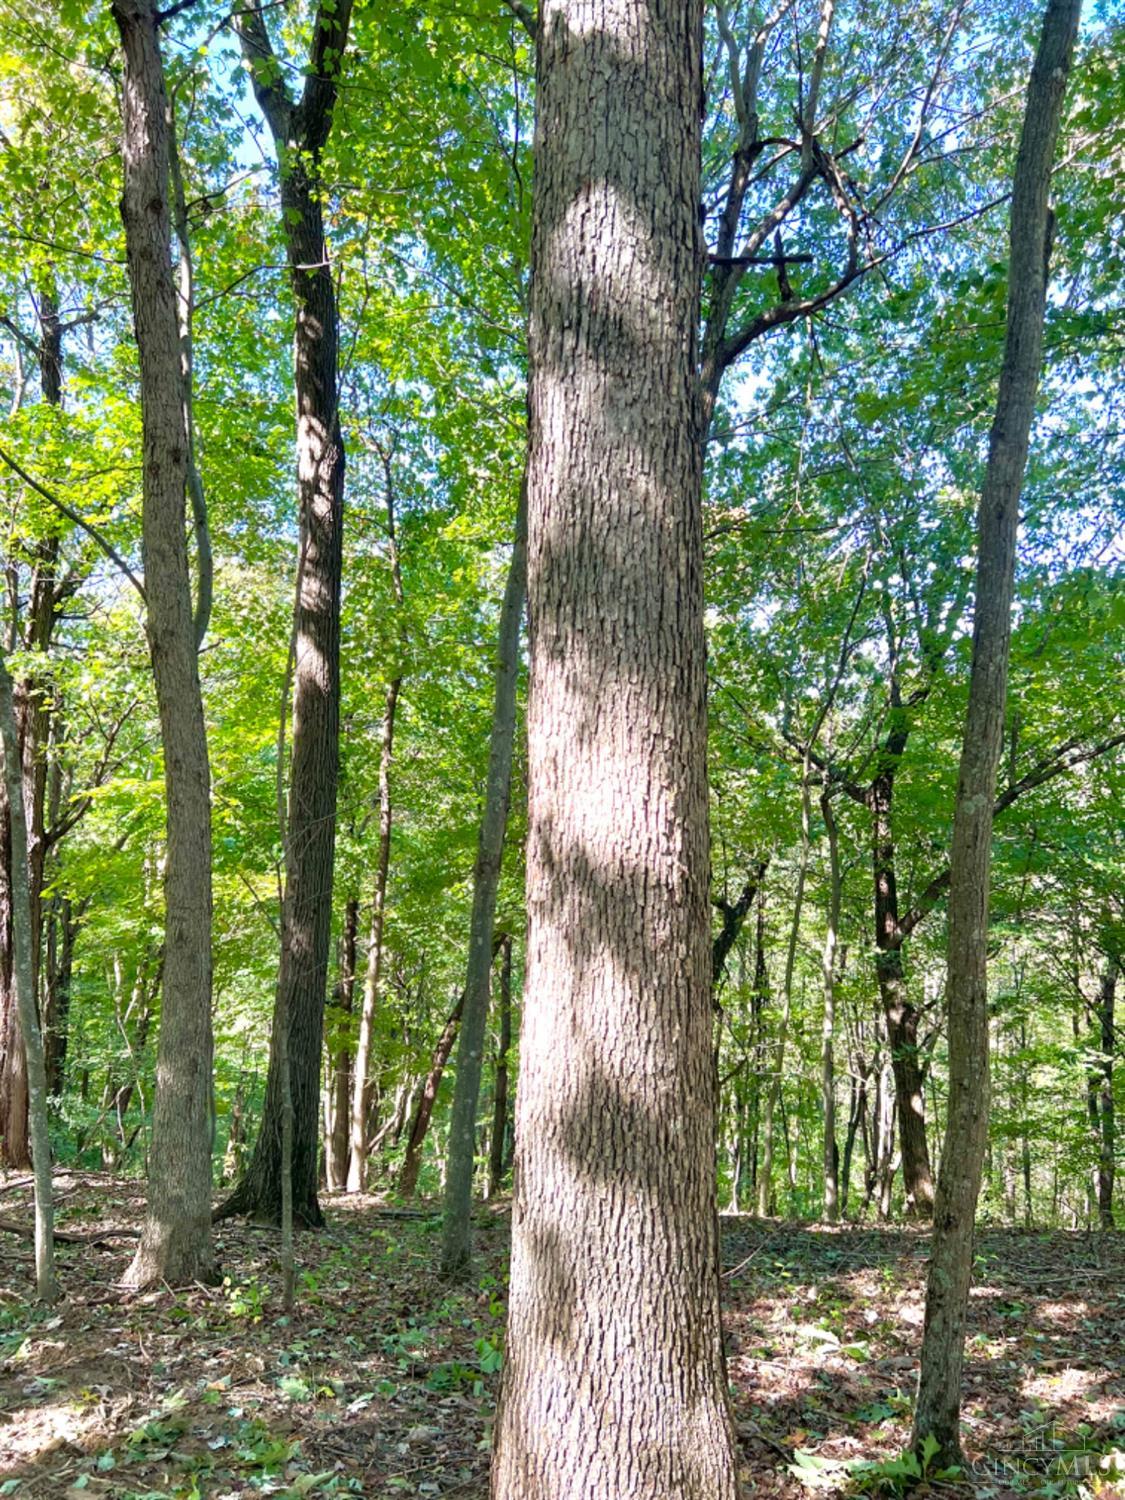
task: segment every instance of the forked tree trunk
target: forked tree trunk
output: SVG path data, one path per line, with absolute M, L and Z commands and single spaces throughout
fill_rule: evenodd
M 459 1037 L 446 1172 L 441 1269 L 448 1275 L 464 1275 L 471 1261 L 471 1214 L 477 1113 L 490 991 L 494 922 L 508 814 L 517 707 L 517 690 L 520 662 L 520 634 L 526 584 L 526 474 L 521 483 L 516 519 L 514 544 L 500 617 L 494 675 L 494 700 L 485 799 L 476 859 L 464 1012 Z
M 221 1216 L 243 1213 L 279 1222 L 281 1207 L 282 1125 L 286 1094 L 279 1055 L 277 1016 L 286 1015 L 293 1126 L 292 1189 L 295 1221 L 313 1227 L 324 1222 L 317 1196 L 321 1054 L 331 927 L 339 748 L 339 649 L 345 457 L 338 408 L 338 308 L 324 225 L 319 163 L 330 132 L 352 8 L 351 0 L 323 0 L 315 14 L 304 86 L 299 99 L 291 98 L 284 69 L 272 51 L 264 15 L 267 7 L 253 0 L 238 10 L 236 25 L 259 105 L 268 122 L 278 155 L 282 222 L 295 309 L 294 372 L 297 418 L 297 505 L 300 539 L 295 625 L 292 731 L 280 969 L 263 1116 L 247 1175 L 219 1211 Z
M 529 718 L 528 946 L 516 1136 L 517 1165 L 506 1364 L 493 1463 L 493 1500 L 734 1500 L 737 1478 L 720 1338 L 707 828 L 705 661 L 702 588 L 700 398 L 696 377 L 702 244 L 699 225 L 702 0 L 684 0 L 544 0 L 538 19 L 538 111 L 530 325 L 529 592 L 531 683 Z
M 51 1304 L 57 1295 L 53 1234 L 52 1164 L 49 1131 L 45 1062 L 33 980 L 32 931 L 26 809 L 13 695 L 13 686 L 2 647 L 0 647 L 0 755 L 9 807 L 11 863 L 12 972 L 15 1003 L 28 1076 L 29 1116 L 33 1160 L 35 1217 L 34 1236 L 37 1294 L 41 1301 Z
M 211 1154 L 213 1131 L 211 994 L 212 925 L 210 777 L 184 529 L 187 468 L 179 330 L 170 256 L 167 104 L 153 0 L 114 0 L 113 12 L 122 40 L 125 63 L 122 82 L 124 191 L 122 206 L 139 359 L 143 433 L 143 541 L 148 632 L 164 754 L 167 827 L 164 885 L 166 911 L 162 1000 L 149 1178 L 148 1211 L 138 1250 L 124 1280 L 131 1286 L 211 1280 L 214 1272 L 211 1232 Z
M 948 968 L 949 1093 L 948 1122 L 939 1178 L 927 1292 L 919 1387 L 911 1441 L 916 1450 L 930 1436 L 938 1445 L 935 1459 L 943 1465 L 960 1462 L 959 1426 L 965 1327 L 972 1267 L 974 1221 L 988 1129 L 989 1096 L 987 954 L 991 846 L 995 786 L 1004 726 L 1019 506 L 1040 372 L 1050 243 L 1049 190 L 1052 164 L 1082 0 L 1049 0 L 1032 72 L 1012 194 L 1006 344 L 981 500 L 970 691 L 954 814 L 949 905 Z

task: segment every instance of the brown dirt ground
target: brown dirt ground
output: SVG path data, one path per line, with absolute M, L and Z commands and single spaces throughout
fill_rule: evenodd
M 0 1495 L 21 1499 L 226 1500 L 247 1496 L 445 1496 L 485 1500 L 498 1345 L 502 1342 L 507 1225 L 504 1209 L 480 1217 L 478 1266 L 470 1289 L 451 1289 L 436 1277 L 436 1219 L 402 1215 L 367 1197 L 328 1200 L 329 1230 L 299 1237 L 299 1311 L 290 1323 L 279 1316 L 276 1233 L 229 1223 L 216 1231 L 225 1284 L 135 1296 L 116 1287 L 133 1248 L 128 1239 L 59 1249 L 65 1299 L 53 1311 L 34 1308 L 29 1243 L 0 1234 Z M 816 1491 L 874 1488 L 877 1476 L 853 1473 L 847 1461 L 893 1459 L 907 1437 L 922 1317 L 926 1240 L 916 1231 L 811 1226 L 724 1219 L 724 1281 L 728 1358 L 747 1494 L 797 1499 Z M 1120 1236 L 990 1230 L 980 1234 L 966 1364 L 966 1444 L 973 1474 L 929 1486 L 1003 1500 L 1018 1495 L 1125 1496 L 1106 1455 L 1125 1448 L 1125 1243 Z M 59 1175 L 62 1228 L 136 1227 L 143 1207 L 135 1186 L 106 1177 Z M 0 1211 L 30 1223 L 28 1191 L 0 1178 Z

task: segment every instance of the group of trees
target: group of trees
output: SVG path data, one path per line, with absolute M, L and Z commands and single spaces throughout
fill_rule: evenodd
M 498 1494 L 734 1495 L 715 1284 L 716 1204 L 817 1217 L 937 1216 L 917 1430 L 953 1454 L 974 1209 L 1019 1222 L 1114 1223 L 1122 907 L 1121 194 L 1103 165 L 1120 153 L 1125 27 L 1070 0 L 904 5 L 846 16 L 834 3 L 568 0 L 379 8 L 338 0 L 301 5 L 0 0 L 0 371 L 8 406 L 0 459 L 6 589 L 0 667 L 0 1156 L 39 1178 L 39 1284 L 50 1294 L 50 1157 L 146 1173 L 150 1195 L 132 1285 L 213 1276 L 212 1211 L 317 1227 L 323 1190 L 443 1194 L 445 1271 L 470 1265 L 473 1192 L 504 1190 L 518 1149 L 507 1375 L 495 1459 Z

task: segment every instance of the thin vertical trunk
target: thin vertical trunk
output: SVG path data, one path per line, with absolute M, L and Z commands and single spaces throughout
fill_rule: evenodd
M 823 1212 L 826 1222 L 835 1223 L 839 1217 L 838 1157 L 835 1114 L 835 971 L 842 893 L 838 832 L 829 789 L 825 788 L 820 799 L 821 813 L 825 823 L 829 858 L 829 895 L 827 923 L 822 955 L 823 1010 L 821 1049 L 821 1102 L 823 1117 Z
M 166 912 L 162 1001 L 147 1214 L 140 1244 L 125 1279 L 131 1287 L 212 1279 L 214 1272 L 211 1232 L 211 1153 L 213 1130 L 211 991 L 212 929 L 210 775 L 184 530 L 187 452 L 183 422 L 183 384 L 176 302 L 170 257 L 167 103 L 153 0 L 114 0 L 113 14 L 122 38 L 125 65 L 122 84 L 124 191 L 122 209 L 140 368 L 144 469 L 142 522 L 148 633 L 164 753 L 167 830 L 164 882 Z
M 939 1447 L 934 1457 L 946 1464 L 960 1462 L 959 1428 L 964 1337 L 973 1259 L 973 1231 L 988 1125 L 989 1087 L 987 989 L 987 948 L 993 804 L 1004 726 L 1019 506 L 1040 372 L 1051 230 L 1049 199 L 1051 169 L 1082 0 L 1049 0 L 1032 74 L 1013 184 L 1006 344 L 979 512 L 979 534 L 970 691 L 954 812 L 948 927 L 949 1104 L 946 1137 L 939 1178 L 927 1292 L 920 1379 L 912 1437 L 916 1449 L 931 1435 Z
M 347 1167 L 351 1059 L 346 1036 L 340 1035 L 329 1044 L 325 1153 L 325 1171 L 327 1187 L 331 1191 L 341 1191 L 346 1185 Z M 340 969 L 334 1000 L 342 1029 L 347 1026 L 353 1009 L 356 971 L 359 901 L 353 896 L 346 902 L 340 958 Z
M 22 768 L 15 717 L 12 681 L 3 651 L 0 647 L 0 747 L 8 799 L 11 853 L 12 975 L 20 1035 L 27 1066 L 30 1127 L 34 1173 L 36 1293 L 43 1302 L 54 1302 L 57 1292 L 54 1260 L 52 1170 L 44 1054 L 37 1012 L 32 963 L 32 917 L 30 897 L 27 828 Z
M 253 0 L 238 10 L 235 23 L 256 96 L 274 139 L 280 175 L 281 219 L 295 309 L 294 378 L 296 402 L 297 508 L 300 534 L 293 667 L 292 747 L 289 780 L 281 953 L 275 1010 L 286 1016 L 293 1118 L 292 1192 L 297 1222 L 316 1227 L 324 1221 L 317 1198 L 321 1053 L 331 928 L 339 749 L 339 658 L 345 459 L 338 404 L 338 309 L 325 226 L 319 163 L 330 133 L 352 9 L 351 0 L 322 0 L 314 18 L 304 85 L 299 99 L 291 98 L 283 66 L 274 55 L 261 2 Z M 286 1107 L 275 1013 L 262 1122 L 247 1174 L 219 1212 L 221 1216 L 244 1213 L 278 1222 L 281 1208 L 282 1118 Z
M 446 1274 L 464 1276 L 471 1262 L 471 1212 L 475 1154 L 475 1132 L 489 998 L 489 981 L 493 949 L 493 927 L 508 814 L 517 707 L 517 689 L 520 665 L 520 634 L 526 585 L 527 539 L 527 475 L 520 484 L 513 549 L 499 623 L 494 674 L 494 703 L 484 807 L 475 866 L 465 1006 L 459 1038 L 446 1174 L 441 1267 Z
M 378 999 L 382 963 L 386 892 L 389 868 L 393 813 L 390 770 L 393 757 L 396 713 L 402 678 L 397 675 L 386 684 L 379 773 L 379 837 L 364 988 L 353 1072 L 349 1138 L 350 1150 L 346 1185 L 349 1192 L 363 1192 L 366 1188 L 368 1150 L 367 1126 L 368 1074 L 372 1034 Z
M 1114 1096 L 1115 999 L 1118 965 L 1112 956 L 1108 961 L 1101 977 L 1097 1010 L 1099 1029 L 1100 1055 L 1098 1089 L 1098 1114 L 1099 1118 L 1097 1184 L 1099 1223 L 1101 1228 L 1111 1230 L 1115 1227 L 1113 1206 L 1116 1148 L 1116 1122 Z
M 380 447 L 385 483 L 385 502 L 391 577 L 397 614 L 400 660 L 386 687 L 379 771 L 379 838 L 364 989 L 353 1076 L 350 1127 L 350 1155 L 347 1180 L 348 1192 L 362 1191 L 366 1188 L 368 1150 L 367 1135 L 370 1095 L 368 1075 L 373 1026 L 377 1008 L 384 947 L 385 913 L 393 818 L 391 776 L 397 707 L 402 685 L 402 662 L 406 649 L 405 601 L 397 535 L 393 453 Z
M 907 1212 L 922 1219 L 932 1216 L 933 1182 L 926 1132 L 923 1073 L 918 1049 L 918 1013 L 911 1001 L 904 970 L 898 905 L 896 857 L 892 826 L 894 770 L 889 767 L 874 778 L 867 799 L 872 818 L 876 932 L 876 972 L 895 1087 Z
M 412 1121 L 405 1155 L 397 1185 L 400 1195 L 409 1198 L 414 1194 L 421 1169 L 423 1150 L 444 1071 L 452 1052 L 463 1013 L 464 993 L 450 1015 L 432 1054 L 431 1065 L 423 1086 Z
M 499 988 L 499 1039 L 494 1074 L 493 1109 L 489 1161 L 488 1194 L 490 1199 L 500 1192 L 505 1171 L 506 1143 L 508 1132 L 508 1088 L 509 1080 L 508 1055 L 511 1043 L 511 1005 L 512 939 L 510 933 L 502 937 Z
M 810 843 L 810 813 L 809 764 L 806 758 L 802 776 L 801 841 L 796 890 L 785 963 L 781 1017 L 772 1060 L 769 1091 L 767 1096 L 762 1135 L 762 1166 L 757 1187 L 757 1213 L 760 1218 L 769 1214 L 772 1189 L 772 1175 L 775 1113 L 781 1096 L 784 1062 L 792 1011 L 794 969 L 808 866 Z
M 183 416 L 186 446 L 187 491 L 192 517 L 196 549 L 196 595 L 193 619 L 197 648 L 202 646 L 209 625 L 213 595 L 213 560 L 204 487 L 196 452 L 193 373 L 194 361 L 193 327 L 195 310 L 194 265 L 182 170 L 177 140 L 174 98 L 169 97 L 168 106 L 168 137 L 172 216 L 178 247 L 177 283 L 181 360 L 183 380 Z
M 17 877 L 11 859 L 8 801 L 4 788 L 0 786 L 0 927 L 0 1107 L 0 1161 L 13 1168 L 30 1168 L 29 1078 L 12 985 L 12 888 Z M 31 926 L 32 990 L 39 1004 L 46 850 L 47 750 L 51 729 L 54 690 L 48 681 L 29 676 L 13 683 L 13 706 L 23 778 L 28 853 L 27 876 Z M 35 543 L 23 643 L 27 649 L 46 657 L 51 645 L 60 597 L 56 575 L 59 551 L 59 537 L 52 536 Z M 38 290 L 38 364 L 43 404 L 58 410 L 62 400 L 62 330 L 55 287 L 49 278 Z
M 536 166 L 529 349 L 529 726 L 528 939 L 517 1114 L 517 1163 L 506 1367 L 493 1464 L 493 1500 L 733 1500 L 738 1487 L 720 1335 L 709 901 L 701 513 L 701 400 L 696 376 L 702 246 L 699 226 L 702 0 L 543 0 L 538 19 Z

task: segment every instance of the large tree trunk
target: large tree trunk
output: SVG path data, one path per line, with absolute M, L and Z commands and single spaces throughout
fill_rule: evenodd
M 960 1462 L 959 1424 L 964 1337 L 972 1267 L 974 1222 L 988 1128 L 989 1097 L 987 955 L 991 843 L 996 776 L 1001 751 L 1006 698 L 1019 505 L 1040 372 L 1050 234 L 1049 186 L 1067 78 L 1082 0 L 1049 0 L 1030 83 L 1012 195 L 1006 346 L 979 512 L 979 536 L 970 691 L 954 814 L 949 905 L 948 967 L 949 1085 L 948 1123 L 939 1177 L 927 1291 L 920 1378 L 912 1438 L 916 1449 L 930 1436 L 939 1444 L 935 1457 L 942 1465 Z
M 930 1218 L 933 1204 L 933 1181 L 926 1134 L 923 1073 L 918 1050 L 918 1012 L 911 1002 L 904 971 L 899 917 L 895 849 L 891 824 L 894 786 L 894 768 L 887 768 L 873 780 L 867 800 L 872 819 L 876 935 L 876 971 L 894 1080 L 907 1211 L 920 1218 Z
M 517 690 L 520 662 L 520 634 L 526 583 L 526 474 L 519 489 L 514 544 L 499 624 L 494 677 L 494 703 L 485 799 L 476 859 L 464 1012 L 459 1038 L 446 1171 L 442 1255 L 444 1273 L 464 1275 L 471 1261 L 471 1213 L 477 1115 L 493 953 L 493 928 L 507 822 L 517 710 Z
M 310 1227 L 324 1222 L 317 1197 L 320 1070 L 331 926 L 339 747 L 339 644 L 345 458 L 337 405 L 338 309 L 323 220 L 319 162 L 331 128 L 339 70 L 348 35 L 352 0 L 324 0 L 314 17 L 308 67 L 300 100 L 290 99 L 283 68 L 273 54 L 261 5 L 252 2 L 240 10 L 236 23 L 257 98 L 271 130 L 279 158 L 282 222 L 295 307 L 294 372 L 297 416 L 297 505 L 300 535 L 296 605 L 292 727 L 280 970 L 262 1123 L 246 1176 L 219 1212 L 224 1216 L 241 1213 L 279 1222 L 281 1213 L 282 1123 L 286 1095 L 277 1040 L 277 1016 L 286 1016 L 293 1123 L 292 1187 L 294 1219 Z
M 211 994 L 211 843 L 209 763 L 193 621 L 187 550 L 184 533 L 187 460 L 178 320 L 170 257 L 166 97 L 153 0 L 114 0 L 113 11 L 122 39 L 125 64 L 122 83 L 124 192 L 122 206 L 139 359 L 143 431 L 143 539 L 148 632 L 164 754 L 167 826 L 164 884 L 166 912 L 162 1001 L 147 1214 L 140 1244 L 125 1281 L 132 1286 L 209 1280 L 214 1274 L 211 1233 L 211 1153 L 213 1126 Z
M 737 1484 L 719 1322 L 702 587 L 700 398 L 695 374 L 702 248 L 698 223 L 702 0 L 546 0 L 539 9 L 536 174 L 530 331 L 529 579 L 531 682 L 529 721 L 528 950 L 517 1112 L 517 1155 L 508 1342 L 492 1472 L 495 1500 L 734 1500 Z

